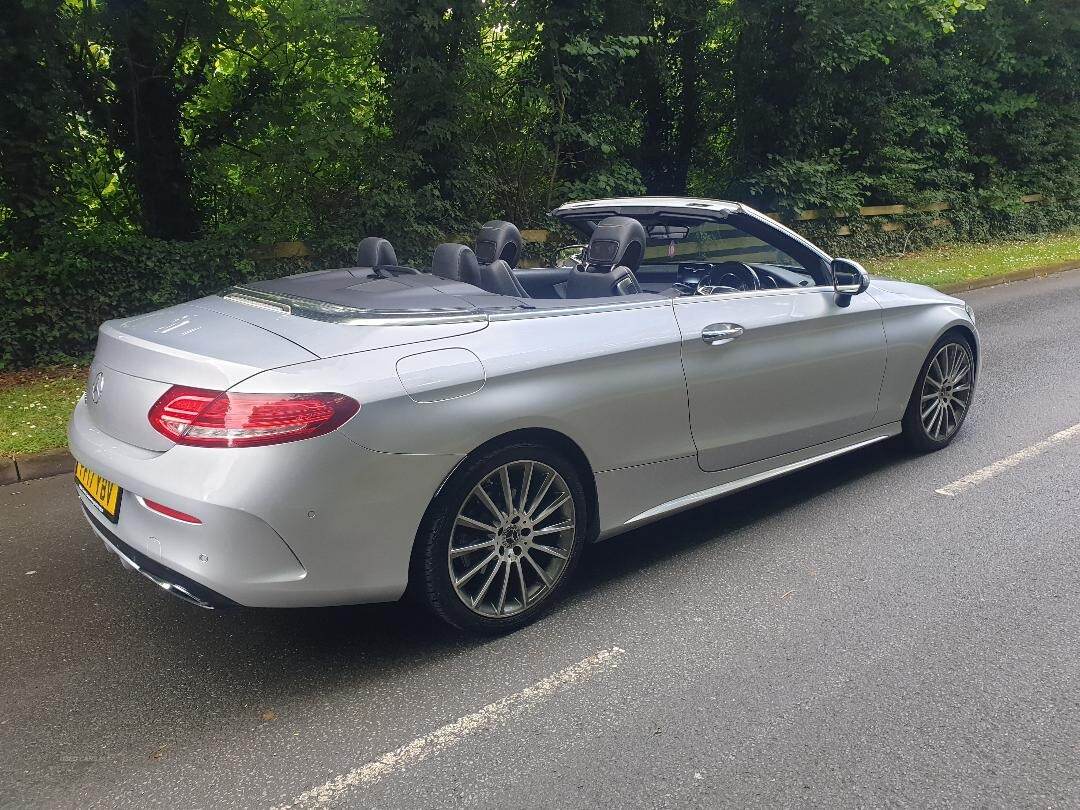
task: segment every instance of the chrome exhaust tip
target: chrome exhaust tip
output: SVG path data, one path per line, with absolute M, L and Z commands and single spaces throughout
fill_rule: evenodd
M 168 580 L 148 571 L 126 555 L 108 540 L 103 538 L 103 541 L 109 550 L 118 556 L 124 568 L 128 570 L 136 571 L 151 581 L 163 590 L 175 596 L 180 599 L 203 609 L 211 610 L 215 609 L 213 605 L 206 601 L 197 597 L 182 585 Z

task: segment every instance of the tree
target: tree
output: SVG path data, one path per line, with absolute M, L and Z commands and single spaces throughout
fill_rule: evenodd
M 452 184 L 467 154 L 466 145 L 477 133 L 470 132 L 468 117 L 468 73 L 469 55 L 479 49 L 481 0 L 463 0 L 450 6 L 439 0 L 398 1 L 372 4 L 370 18 L 379 34 L 378 59 L 386 80 L 391 124 L 395 146 L 411 159 L 412 165 L 408 175 L 414 186 L 433 186 L 445 195 L 452 194 Z
M 551 205 L 568 198 L 683 193 L 744 198 L 768 208 L 832 207 L 953 197 L 997 210 L 1024 191 L 1040 190 L 1064 200 L 1076 197 L 1078 181 L 1080 9 L 1070 0 L 958 0 L 462 0 L 280 0 L 258 4 L 237 0 L 14 0 L 0 23 L 0 65 L 7 81 L 0 93 L 0 216 L 4 249 L 39 245 L 47 235 L 114 227 L 172 240 L 225 236 L 261 241 L 302 238 L 341 253 L 364 231 L 394 235 L 419 257 L 438 239 L 465 232 L 492 214 L 540 225 Z
M 112 135 L 131 168 L 132 179 L 141 204 L 141 214 L 147 235 L 170 239 L 191 240 L 201 232 L 201 220 L 193 188 L 187 151 L 181 137 L 182 107 L 206 80 L 215 44 L 234 27 L 225 0 L 110 0 L 104 14 L 105 27 L 112 49 L 109 59 L 109 74 L 115 93 L 111 103 Z
M 706 0 L 662 0 L 655 4 L 651 18 L 651 38 L 638 58 L 640 90 L 645 122 L 640 149 L 640 161 L 647 191 L 653 194 L 685 194 L 691 167 L 696 151 L 704 139 L 702 99 L 705 81 L 718 78 L 709 75 L 715 64 L 707 58 L 705 48 L 711 25 L 710 10 L 715 4 Z
M 70 106 L 70 78 L 64 49 L 69 33 L 66 29 L 68 23 L 57 0 L 25 0 L 10 4 L 0 19 L 0 74 L 5 77 L 5 88 L 0 97 L 0 206 L 7 209 L 3 241 L 8 248 L 39 245 L 44 230 L 63 205 L 65 170 L 73 151 L 65 112 Z
M 781 196 L 788 205 L 856 207 L 868 198 L 906 193 L 934 182 L 963 183 L 965 178 L 947 174 L 951 162 L 940 160 L 943 153 L 955 151 L 958 134 L 931 86 L 937 71 L 934 49 L 953 31 L 957 13 L 981 8 L 975 0 L 921 0 L 914 2 L 876 0 L 737 0 L 739 34 L 734 59 L 735 176 L 742 179 L 733 189 L 735 194 L 756 196 L 766 205 L 776 204 Z M 929 175 L 926 169 L 935 164 L 944 169 Z

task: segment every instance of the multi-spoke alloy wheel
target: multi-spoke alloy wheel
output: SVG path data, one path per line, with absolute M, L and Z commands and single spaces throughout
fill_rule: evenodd
M 449 574 L 456 594 L 469 609 L 484 616 L 497 617 L 513 615 L 544 599 L 559 580 L 572 551 L 576 533 L 574 501 L 568 484 L 556 470 L 538 461 L 522 460 L 504 464 L 489 474 L 470 491 L 456 516 L 448 549 Z
M 904 418 L 904 432 L 909 444 L 917 450 L 936 450 L 948 444 L 958 431 L 970 407 L 974 390 L 975 370 L 972 350 L 967 341 L 959 338 L 945 338 L 935 345 L 923 367 Z
M 433 501 L 417 536 L 409 587 L 440 618 L 461 629 L 500 634 L 524 625 L 539 616 L 562 592 L 581 558 L 590 523 L 585 490 L 578 467 L 556 449 L 532 442 L 522 442 L 475 453 L 453 474 Z
M 938 441 L 943 441 L 951 437 L 959 427 L 971 401 L 973 377 L 973 365 L 970 351 L 966 345 L 950 341 L 939 349 L 930 364 L 925 375 L 920 400 L 920 417 L 927 435 Z

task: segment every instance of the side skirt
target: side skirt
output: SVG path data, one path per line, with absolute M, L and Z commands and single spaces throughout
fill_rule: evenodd
M 901 433 L 901 423 L 895 422 L 841 439 L 717 473 L 692 473 L 683 459 L 608 472 L 597 476 L 598 489 L 601 493 L 601 516 L 612 519 L 612 523 L 606 522 L 599 539 L 604 539 L 726 495 L 882 441 Z M 629 487 L 629 494 L 652 490 L 662 496 L 673 489 L 683 492 L 694 486 L 709 485 L 669 499 L 644 511 L 633 511 L 634 506 L 611 490 L 621 483 Z M 665 486 L 657 486 L 657 482 L 664 479 L 669 472 L 673 479 L 681 479 L 682 486 L 670 478 Z M 641 499 L 638 495 L 636 507 L 640 509 Z

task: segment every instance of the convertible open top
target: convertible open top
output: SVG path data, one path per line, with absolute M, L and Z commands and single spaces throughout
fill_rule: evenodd
M 360 243 L 354 267 L 313 272 L 234 287 L 223 293 L 230 301 L 312 319 L 340 323 L 379 321 L 398 324 L 465 319 L 485 319 L 488 314 L 519 310 L 562 309 L 605 298 L 655 298 L 773 287 L 806 286 L 824 283 L 829 257 L 798 235 L 741 203 L 672 197 L 606 199 L 567 203 L 552 211 L 550 215 L 575 229 L 589 245 L 580 245 L 580 253 L 556 267 L 518 268 L 524 241 L 515 225 L 499 220 L 485 223 L 472 248 L 463 244 L 443 243 L 435 249 L 430 269 L 420 270 L 399 264 L 393 247 L 385 238 L 369 237 Z
M 223 296 L 230 300 L 324 321 L 346 322 L 354 318 L 414 318 L 430 315 L 446 318 L 473 318 L 483 311 L 522 307 L 527 305 L 518 299 L 487 292 L 468 284 L 405 268 L 356 268 L 321 271 L 237 286 L 226 291 Z

